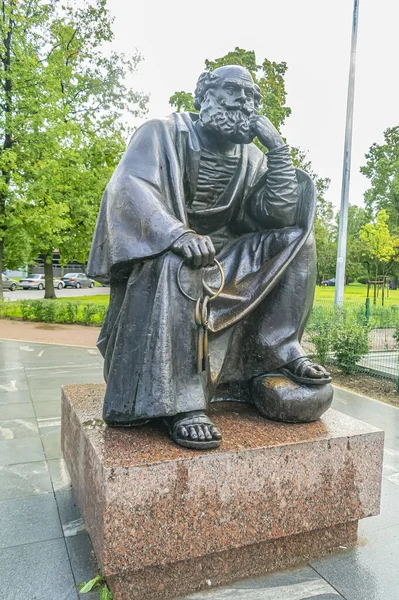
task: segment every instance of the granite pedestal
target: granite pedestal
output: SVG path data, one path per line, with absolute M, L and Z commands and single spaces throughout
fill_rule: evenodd
M 213 421 L 223 433 L 223 444 L 218 450 L 202 453 L 178 447 L 169 440 L 160 422 L 137 429 L 113 429 L 106 427 L 101 419 L 104 385 L 74 385 L 63 388 L 62 427 L 62 448 L 86 525 L 92 541 L 100 568 L 107 579 L 115 600 L 164 600 L 183 596 L 190 592 L 296 565 L 331 551 L 354 546 L 357 541 L 357 520 L 379 513 L 383 446 L 383 432 L 330 409 L 318 422 L 302 425 L 291 425 L 267 421 L 249 406 L 226 403 L 214 405 L 210 410 Z

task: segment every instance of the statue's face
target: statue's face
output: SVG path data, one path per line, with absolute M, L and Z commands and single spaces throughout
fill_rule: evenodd
M 249 73 L 243 69 L 234 68 L 230 69 L 225 68 L 219 78 L 218 85 L 208 90 L 201 106 L 200 117 L 204 127 L 208 130 L 218 134 L 222 138 L 238 143 L 250 143 L 254 136 L 251 132 L 250 117 L 256 113 L 255 104 L 255 90 L 254 83 Z

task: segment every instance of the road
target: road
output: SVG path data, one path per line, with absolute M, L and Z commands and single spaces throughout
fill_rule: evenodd
M 109 287 L 95 287 L 93 288 L 83 288 L 79 289 L 69 288 L 60 290 L 56 289 L 56 296 L 60 298 L 67 297 L 88 296 L 92 296 L 109 294 Z M 44 298 L 44 290 L 25 290 L 19 289 L 14 292 L 8 291 L 4 291 L 4 299 L 12 301 L 27 299 L 40 299 Z

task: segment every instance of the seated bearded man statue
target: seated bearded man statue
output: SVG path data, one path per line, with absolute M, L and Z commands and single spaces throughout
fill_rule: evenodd
M 199 113 L 173 113 L 169 118 L 149 120 L 136 131 L 103 196 L 87 270 L 92 278 L 110 283 L 110 304 L 97 346 L 105 358 L 106 391 L 103 416 L 108 426 L 127 427 L 144 423 L 151 419 L 164 419 L 173 440 L 183 446 L 204 450 L 220 446 L 222 436 L 206 413 L 209 403 L 220 399 L 251 402 L 266 418 L 289 422 L 308 422 L 317 419 L 331 405 L 332 393 L 329 374 L 306 356 L 300 342 L 312 306 L 315 284 L 316 260 L 313 227 L 316 194 L 310 177 L 293 166 L 289 148 L 270 121 L 256 112 L 260 99 L 259 89 L 246 69 L 228 65 L 200 75 L 195 94 L 195 106 Z M 266 154 L 251 142 L 255 136 L 267 150 Z

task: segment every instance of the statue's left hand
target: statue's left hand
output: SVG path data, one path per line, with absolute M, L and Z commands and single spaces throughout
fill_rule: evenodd
M 260 143 L 268 149 L 268 150 L 272 150 L 279 147 L 284 145 L 285 143 L 283 139 L 275 127 L 267 117 L 259 115 L 255 115 L 250 118 L 250 124 L 253 135 L 259 139 Z

